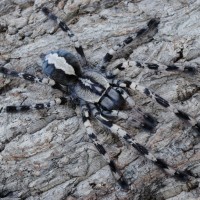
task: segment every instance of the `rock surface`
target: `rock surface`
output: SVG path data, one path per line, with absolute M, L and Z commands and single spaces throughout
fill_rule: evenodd
M 101 126 L 94 120 L 92 121 L 100 139 L 115 160 L 130 185 L 130 191 L 126 192 L 120 189 L 112 175 L 108 166 L 86 135 L 79 108 L 68 105 L 55 107 L 48 110 L 14 114 L 0 113 L 0 199 L 53 200 L 73 200 L 77 199 L 88 200 L 100 199 L 105 200 L 125 199 L 136 200 L 165 199 L 172 200 L 191 199 L 189 200 L 200 199 L 200 187 L 190 187 L 190 185 L 168 176 L 133 149 Z M 159 30 L 152 41 L 133 49 L 129 57 L 130 60 L 168 64 L 192 65 L 198 67 L 200 63 L 200 14 L 200 1 L 196 0 L 187 1 L 183 0 L 172 1 L 164 0 L 134 0 L 130 1 L 114 0 L 76 0 L 72 1 L 58 0 L 28 0 L 0 0 L 0 64 L 7 68 L 42 76 L 40 55 L 50 50 L 63 49 L 75 52 L 68 37 L 41 13 L 41 7 L 45 5 L 66 21 L 79 38 L 89 61 L 94 65 L 99 63 L 109 48 L 145 26 L 151 18 L 160 18 Z M 163 159 L 172 166 L 181 170 L 188 170 L 200 177 L 200 151 L 199 136 L 186 124 L 181 121 L 172 113 L 164 109 L 139 93 L 131 92 L 132 96 L 139 107 L 156 117 L 159 122 L 154 132 L 150 133 L 133 127 L 130 122 L 119 121 L 117 122 L 142 144 L 152 151 L 157 156 Z M 200 121 L 200 74 L 192 75 L 180 72 L 153 71 L 142 69 L 128 69 L 119 76 L 139 82 L 143 85 L 151 88 L 179 108 L 195 117 Z M 17 79 L 5 78 L 0 75 L 0 106 L 26 104 L 30 104 L 34 102 L 45 102 L 57 96 L 61 97 L 62 93 L 49 87 L 36 84 Z M 135 114 L 128 110 L 130 115 Z M 197 176 L 196 183 L 200 180 Z M 123 54 L 119 53 L 119 59 Z M 114 65 L 110 64 L 109 69 Z

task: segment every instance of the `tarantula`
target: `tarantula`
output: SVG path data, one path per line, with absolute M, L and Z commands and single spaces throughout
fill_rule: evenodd
M 148 22 L 146 27 L 138 31 L 134 37 L 130 36 L 123 41 L 112 48 L 108 52 L 103 58 L 98 67 L 101 71 L 97 72 L 89 68 L 89 64 L 86 58 L 82 47 L 79 43 L 78 39 L 75 35 L 65 23 L 52 13 L 46 7 L 42 7 L 42 11 L 48 18 L 56 22 L 61 29 L 66 32 L 73 43 L 77 53 L 81 59 L 81 63 L 78 58 L 70 52 L 63 50 L 51 51 L 43 56 L 43 63 L 42 67 L 44 72 L 49 78 L 40 78 L 29 74 L 10 70 L 4 67 L 0 67 L 0 72 L 6 75 L 21 78 L 33 82 L 49 85 L 64 92 L 68 91 L 70 93 L 69 97 L 63 96 L 47 103 L 39 103 L 31 105 L 9 106 L 1 109 L 1 111 L 12 112 L 27 111 L 33 109 L 39 110 L 51 107 L 55 105 L 62 105 L 72 100 L 81 106 L 82 116 L 84 126 L 89 137 L 99 152 L 106 160 L 114 176 L 122 188 L 127 189 L 128 185 L 122 174 L 101 143 L 98 139 L 90 121 L 91 115 L 95 118 L 104 126 L 112 132 L 123 139 L 137 150 L 141 154 L 151 161 L 165 172 L 179 179 L 186 181 L 190 179 L 190 175 L 183 171 L 175 170 L 162 160 L 156 157 L 134 139 L 124 130 L 119 126 L 113 122 L 112 117 L 127 119 L 128 117 L 126 113 L 121 111 L 126 103 L 135 108 L 135 110 L 140 116 L 140 120 L 134 119 L 141 127 L 148 129 L 153 129 L 155 125 L 155 120 L 151 115 L 143 113 L 140 109 L 136 108 L 134 102 L 125 89 L 136 90 L 150 98 L 162 106 L 168 109 L 181 119 L 189 122 L 196 131 L 200 134 L 200 125 L 196 120 L 186 113 L 176 108 L 166 100 L 149 89 L 138 84 L 127 80 L 121 80 L 115 79 L 117 74 L 129 67 L 137 67 L 142 68 L 146 67 L 152 70 L 158 69 L 159 65 L 152 63 L 143 63 L 135 61 L 126 61 L 119 64 L 111 71 L 106 72 L 106 68 L 109 63 L 117 52 L 136 40 L 140 40 L 144 38 L 149 42 L 158 31 L 159 19 L 152 19 Z M 168 71 L 181 70 L 187 72 L 193 72 L 195 69 L 189 66 L 181 68 L 174 65 L 164 67 Z

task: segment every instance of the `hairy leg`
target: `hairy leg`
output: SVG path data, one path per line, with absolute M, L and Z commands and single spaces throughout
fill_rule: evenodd
M 122 188 L 127 190 L 128 189 L 128 185 L 125 180 L 122 174 L 117 168 L 115 163 L 110 157 L 100 141 L 99 141 L 93 128 L 90 121 L 89 116 L 89 110 L 87 106 L 83 103 L 81 107 L 82 109 L 82 117 L 84 125 L 86 129 L 86 131 L 88 135 L 92 142 L 95 146 L 99 152 L 104 158 L 110 167 L 111 170 L 115 178 L 119 184 Z
M 14 113 L 19 112 L 23 112 L 31 110 L 39 110 L 49 108 L 56 105 L 61 105 L 66 104 L 69 100 L 70 99 L 63 97 L 59 97 L 61 98 L 55 98 L 54 100 L 44 103 L 38 103 L 30 105 L 21 105 L 17 106 L 13 105 L 6 106 L 5 108 L 1 108 L 0 111 L 1 112 Z
M 159 104 L 163 107 L 167 108 L 168 109 L 176 115 L 176 116 L 185 121 L 188 121 L 192 126 L 192 128 L 200 134 L 200 123 L 198 123 L 196 119 L 193 118 L 193 117 L 186 113 L 178 109 L 173 105 L 162 97 L 155 93 L 149 89 L 137 83 L 129 81 L 126 81 L 114 79 L 112 80 L 112 84 L 118 86 L 118 87 L 127 88 L 134 90 L 136 90 L 150 98 Z
M 156 165 L 163 170 L 168 174 L 177 178 L 181 180 L 186 181 L 190 180 L 190 178 L 187 173 L 177 170 L 176 170 L 171 167 L 165 162 L 163 160 L 156 157 L 150 152 L 144 146 L 139 143 L 134 139 L 124 130 L 119 126 L 113 123 L 101 115 L 101 114 L 96 108 L 94 105 L 91 104 L 89 105 L 93 115 L 99 121 L 107 128 L 113 133 L 117 135 L 118 137 L 122 138 L 128 143 L 132 146 L 141 154 L 151 161 Z

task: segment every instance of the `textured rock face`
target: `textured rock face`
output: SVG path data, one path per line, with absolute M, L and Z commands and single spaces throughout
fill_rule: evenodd
M 199 199 L 200 193 L 199 187 L 193 187 L 166 175 L 132 148 L 98 124 L 95 120 L 92 121 L 99 138 L 103 143 L 122 171 L 130 186 L 130 192 L 123 192 L 115 181 L 107 164 L 87 137 L 81 118 L 80 110 L 70 105 L 54 107 L 48 110 L 14 114 L 0 113 L 0 199 L 25 199 L 29 200 L 46 199 L 65 199 L 69 200 L 80 199 L 130 199 L 134 200 L 163 199 L 177 200 L 182 199 Z M 94 0 L 55 1 L 35 0 L 26 1 L 22 0 L 1 0 L 0 5 L 0 64 L 7 68 L 42 76 L 40 55 L 50 50 L 63 49 L 75 52 L 69 39 L 53 22 L 47 20 L 40 10 L 43 5 L 47 6 L 68 23 L 70 27 L 77 35 L 82 44 L 88 59 L 93 65 L 98 64 L 109 48 L 145 26 L 151 18 L 160 18 L 159 31 L 150 42 L 118 54 L 119 58 L 128 53 L 130 60 L 168 64 L 192 65 L 198 68 L 200 61 L 199 56 L 200 52 L 199 43 L 200 28 L 199 15 L 200 2 L 194 0 L 186 1 L 182 0 L 174 1 L 144 0 L 134 1 L 106 0 L 102 1 Z M 164 109 L 139 93 L 131 92 L 132 96 L 139 107 L 156 117 L 159 122 L 154 132 L 150 133 L 132 126 L 132 122 L 117 121 L 123 127 L 134 137 L 157 156 L 163 159 L 172 166 L 181 170 L 191 170 L 195 175 L 200 175 L 200 169 L 199 136 L 186 124 L 181 121 L 172 113 Z M 151 71 L 146 69 L 128 68 L 119 77 L 139 82 L 143 85 L 151 88 L 179 108 L 200 120 L 200 83 L 200 74 L 190 75 L 180 72 Z M 32 84 L 23 80 L 5 78 L 0 75 L 0 106 L 26 104 L 30 104 L 34 102 L 45 102 L 58 96 L 62 96 L 62 93 L 47 86 Z M 130 116 L 135 114 L 130 109 Z M 111 63 L 109 70 L 115 65 Z

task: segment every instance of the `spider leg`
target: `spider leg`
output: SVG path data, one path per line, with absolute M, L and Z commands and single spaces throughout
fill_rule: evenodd
M 89 104 L 90 108 L 92 111 L 93 116 L 99 121 L 107 128 L 113 133 L 117 135 L 118 137 L 122 138 L 128 143 L 132 146 L 141 154 L 151 161 L 156 165 L 163 170 L 168 174 L 177 178 L 180 180 L 187 181 L 189 180 L 189 177 L 187 173 L 180 171 L 176 170 L 171 167 L 165 162 L 161 159 L 157 158 L 151 153 L 142 145 L 135 140 L 131 138 L 131 136 L 124 130 L 119 126 L 118 125 L 113 123 L 101 115 L 100 113 L 93 104 Z
M 0 112 L 14 113 L 18 112 L 22 112 L 32 110 L 39 110 L 52 107 L 53 106 L 57 105 L 61 105 L 66 104 L 69 100 L 70 99 L 63 97 L 59 97 L 61 98 L 55 98 L 54 100 L 44 103 L 38 103 L 30 105 L 22 105 L 18 106 L 12 105 L 4 107 L 6 108 L 1 108 Z
M 40 78 L 33 75 L 27 73 L 19 72 L 12 70 L 12 71 L 4 67 L 0 67 L 0 73 L 1 73 L 7 76 L 16 77 L 29 81 L 37 83 L 44 84 L 51 86 L 56 86 L 56 82 L 53 80 L 49 78 Z
M 144 113 L 139 107 L 135 105 L 135 102 L 128 94 L 124 89 L 118 87 L 114 87 L 122 96 L 128 103 L 132 108 L 132 111 L 133 109 L 135 115 L 132 120 L 133 120 L 136 125 L 150 131 L 155 128 L 157 124 L 157 120 L 149 114 L 148 113 Z
M 110 167 L 111 170 L 115 178 L 121 187 L 126 190 L 128 189 L 128 185 L 125 180 L 122 174 L 117 168 L 115 163 L 110 157 L 105 149 L 101 143 L 98 139 L 94 130 L 91 124 L 89 117 L 89 111 L 88 107 L 84 104 L 81 105 L 82 111 L 82 119 L 88 135 L 92 142 L 95 146 L 101 155 L 103 155 L 104 158 Z
M 130 121 L 133 126 L 139 128 L 144 128 L 146 130 L 150 131 L 154 129 L 156 125 L 155 120 L 154 121 L 150 121 L 152 117 L 151 116 L 147 116 L 147 114 L 141 113 L 141 114 L 137 112 L 139 111 L 135 110 L 136 116 L 132 117 L 131 115 L 131 117 L 127 114 L 124 112 L 117 110 L 110 110 L 112 111 L 106 110 L 106 111 L 104 110 L 101 112 L 103 116 L 109 119 L 112 119 L 114 117 L 125 120 Z
M 133 98 L 129 97 L 131 96 L 129 95 L 128 94 L 124 89 L 116 87 L 112 87 L 119 92 L 127 103 L 132 107 L 135 107 L 135 100 L 134 102 Z
M 48 8 L 44 7 L 43 6 L 42 11 L 49 19 L 50 19 L 56 22 L 62 30 L 63 31 L 67 33 L 71 41 L 72 41 L 77 52 L 81 57 L 83 62 L 85 62 L 82 64 L 86 65 L 87 63 L 87 61 L 82 47 L 79 42 L 77 37 L 71 30 L 66 23 L 58 18 L 57 16 L 50 12 Z
M 101 69 L 104 70 L 112 59 L 116 54 L 117 53 L 125 47 L 131 43 L 132 48 L 135 48 L 142 44 L 150 41 L 157 32 L 158 30 L 159 19 L 152 19 L 148 22 L 147 27 L 148 28 L 143 28 L 139 30 L 136 34 L 137 35 L 127 37 L 127 38 L 110 49 L 103 58 L 100 65 Z
M 120 63 L 111 70 L 106 72 L 106 77 L 109 78 L 109 79 L 114 77 L 120 73 L 120 72 L 125 70 L 125 69 L 134 67 L 141 68 L 148 68 L 150 70 L 156 70 L 172 72 L 173 71 L 178 71 L 193 74 L 197 73 L 196 72 L 196 68 L 191 66 L 171 65 L 166 65 L 151 63 L 143 63 L 136 61 L 125 61 Z
M 134 90 L 136 90 L 143 94 L 144 94 L 148 97 L 149 97 L 156 102 L 162 106 L 169 109 L 171 111 L 178 117 L 183 120 L 188 121 L 192 126 L 192 128 L 200 134 L 200 123 L 196 122 L 198 121 L 192 117 L 188 114 L 178 109 L 169 102 L 162 97 L 155 93 L 149 89 L 134 82 L 128 81 L 126 79 L 126 81 L 114 79 L 112 80 L 112 84 L 113 84 L 120 87 L 124 88 L 128 88 Z
M 125 119 L 125 120 L 129 118 L 129 116 L 124 112 L 117 110 L 110 110 L 112 111 L 108 110 L 102 110 L 102 114 L 106 117 L 110 118 L 111 117 L 116 117 L 121 119 Z

